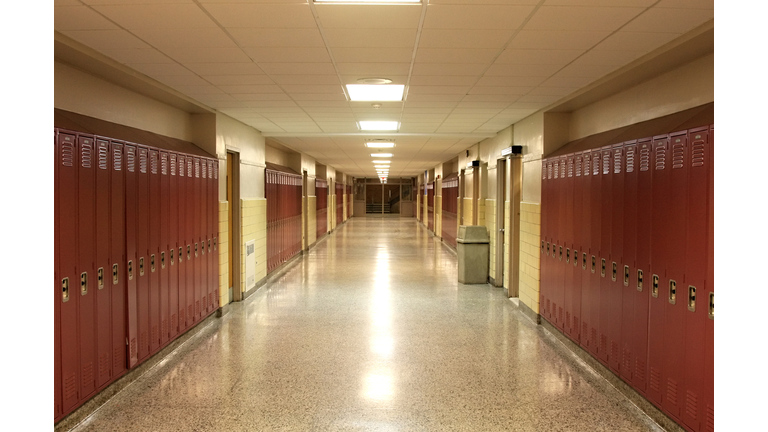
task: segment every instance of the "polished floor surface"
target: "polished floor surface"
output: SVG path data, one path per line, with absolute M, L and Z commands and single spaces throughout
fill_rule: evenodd
M 228 313 L 210 324 L 116 396 L 78 426 L 75 431 L 496 431 L 644 431 L 661 429 L 602 378 L 566 350 L 548 332 L 523 315 L 501 289 L 485 285 L 465 285 L 457 283 L 457 256 L 412 218 L 370 217 L 351 219 L 305 254 L 282 269 L 244 302 L 231 304 Z

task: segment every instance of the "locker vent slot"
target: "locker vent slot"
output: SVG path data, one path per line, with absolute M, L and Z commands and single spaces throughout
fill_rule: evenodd
M 132 280 L 133 278 L 133 265 L 132 260 L 129 260 L 127 264 L 128 266 L 128 272 L 129 280 Z
M 626 166 L 625 171 L 626 173 L 630 173 L 634 172 L 635 164 L 635 148 L 633 147 L 628 147 L 626 150 Z
M 91 168 L 92 156 L 92 150 L 91 146 L 86 139 L 86 144 L 82 145 L 81 150 L 81 166 L 84 168 Z
M 552 179 L 553 177 L 553 169 L 552 164 L 553 163 L 549 162 L 547 164 L 547 179 Z
M 622 154 L 622 149 L 615 149 L 614 152 L 614 165 L 613 174 L 617 174 L 621 173 L 622 166 L 622 162 L 621 158 Z
M 104 353 L 99 356 L 99 376 L 109 376 L 110 366 L 109 358 L 109 354 L 108 353 Z
M 121 149 L 115 146 L 113 146 L 113 169 L 116 171 L 121 171 L 122 169 L 122 164 L 123 162 Z
M 691 154 L 691 163 L 693 167 L 699 167 L 704 165 L 705 149 L 705 144 L 703 140 L 697 140 L 692 143 Z
M 70 399 L 77 396 L 77 391 L 76 376 L 74 372 L 70 373 L 64 380 L 64 399 Z
M 150 164 L 151 174 L 158 174 L 158 163 L 157 152 L 151 152 L 150 157 Z
M 139 171 L 144 174 L 148 173 L 147 172 L 147 155 L 148 157 L 146 150 L 142 149 L 139 152 Z
M 83 366 L 81 370 L 81 382 L 83 387 L 91 386 L 94 380 L 93 371 L 93 362 L 89 362 Z
M 600 160 L 601 160 L 599 152 L 595 152 L 592 163 L 592 173 L 595 177 L 596 176 L 600 174 Z
M 675 303 L 676 305 L 676 281 L 671 279 L 670 278 L 669 285 L 669 303 L 674 305 Z
M 650 371 L 650 378 L 649 382 L 650 388 L 656 392 L 660 392 L 660 373 L 658 369 L 651 366 Z
M 710 292 L 709 295 L 709 302 L 708 313 L 709 319 L 713 319 L 714 317 L 714 293 Z
M 214 162 L 213 166 L 214 178 L 215 180 L 218 179 L 218 166 L 216 162 Z
M 590 156 L 589 154 L 585 154 L 584 156 L 583 154 L 583 175 L 585 176 L 589 176 L 590 174 Z
M 631 363 L 632 365 L 631 357 L 632 359 L 631 351 L 625 347 L 622 351 L 622 363 L 621 365 L 622 373 L 626 375 L 631 375 Z
M 67 141 L 61 143 L 61 155 L 62 165 L 65 166 L 72 167 L 74 163 L 74 147 L 72 143 Z
M 656 145 L 655 158 L 655 170 L 661 170 L 665 169 L 666 159 L 666 146 L 662 144 Z
M 673 145 L 672 148 L 673 153 L 672 158 L 672 169 L 678 169 L 683 168 L 684 164 L 684 157 L 685 143 L 681 139 L 677 139 Z
M 580 176 L 582 175 L 583 167 L 582 162 L 582 158 L 583 157 L 579 156 L 575 158 L 575 176 L 579 177 Z
M 560 173 L 561 178 L 565 178 L 566 172 L 566 163 L 565 159 L 562 159 L 560 162 Z
M 673 379 L 669 378 L 667 384 L 667 401 L 674 406 L 678 406 L 678 394 L 677 381 Z
M 99 142 L 99 150 L 98 148 L 99 156 L 99 168 L 105 170 L 108 168 L 108 147 L 106 142 Z
M 170 172 L 172 176 L 176 176 L 177 166 L 177 156 L 175 155 L 171 155 L 170 158 Z
M 619 351 L 620 351 L 618 343 L 614 341 L 611 341 L 610 346 L 611 344 L 611 352 L 610 356 L 613 361 L 615 359 L 618 364 L 619 360 Z
M 560 164 L 556 161 L 554 164 L 554 179 L 558 179 L 560 176 Z
M 189 158 L 187 165 L 187 177 L 192 177 L 193 169 L 193 161 L 190 159 Z
M 610 173 L 610 151 L 604 151 L 602 157 L 602 172 L 605 176 L 606 175 Z
M 200 178 L 200 165 L 199 160 L 195 160 L 194 166 L 195 172 L 195 178 Z
M 605 334 L 601 334 L 600 337 L 600 341 L 599 352 L 602 353 L 606 353 L 607 355 L 608 349 L 608 342 L 607 337 Z
M 714 419 L 714 409 L 711 405 L 707 405 L 706 414 L 706 431 L 709 432 L 714 432 L 715 428 L 714 427 L 715 424 Z
M 161 174 L 164 175 L 168 175 L 168 163 L 167 154 L 162 154 L 161 157 Z
M 131 358 L 132 358 L 136 357 L 137 353 L 137 346 L 136 339 L 132 338 L 130 342 L 129 349 L 129 354 Z
M 645 361 L 641 360 L 642 359 L 637 359 L 635 363 L 635 370 L 634 374 L 638 381 L 643 382 L 645 381 L 645 375 L 646 365 Z
M 180 156 L 178 159 L 178 174 L 181 178 L 185 176 L 185 169 L 186 165 L 185 158 Z
M 206 163 L 202 163 L 202 178 L 205 179 L 207 178 L 207 165 Z
M 687 390 L 686 395 L 686 414 L 695 421 L 698 417 L 698 398 L 696 393 L 691 391 L 692 390 Z
M 573 177 L 574 169 L 574 163 L 573 158 L 569 158 L 568 160 L 567 171 L 567 176 L 568 178 L 572 178 Z
M 123 367 L 123 360 L 122 360 L 124 356 L 123 352 L 124 351 L 117 347 L 113 349 L 112 357 L 113 361 L 113 369 L 122 369 Z
M 127 147 L 127 168 L 129 172 L 134 172 L 135 170 L 135 149 L 131 147 Z
M 640 168 L 639 166 L 640 171 L 648 171 L 650 166 L 650 145 L 642 145 L 640 151 L 640 158 L 639 162 Z
M 696 306 L 696 287 L 691 285 L 689 285 L 688 292 L 688 310 L 692 312 L 695 312 Z

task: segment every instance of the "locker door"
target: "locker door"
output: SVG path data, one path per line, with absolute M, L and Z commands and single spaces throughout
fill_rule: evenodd
M 187 306 L 187 327 L 191 327 L 197 320 L 195 315 L 196 293 L 195 267 L 194 238 L 194 214 L 195 210 L 194 175 L 194 158 L 191 156 L 187 156 L 187 162 L 186 191 L 185 195 L 186 205 L 186 211 L 184 216 L 185 222 L 185 236 L 186 248 L 184 252 L 186 264 L 186 280 L 187 292 L 186 296 Z
M 574 331 L 572 318 L 574 314 L 574 270 L 572 264 L 572 254 L 574 247 L 574 228 L 573 224 L 574 212 L 574 185 L 575 155 L 571 154 L 566 157 L 566 175 L 563 183 L 564 187 L 564 212 L 561 224 L 563 232 L 563 246 L 565 250 L 561 265 L 563 269 L 563 304 L 562 309 L 564 312 L 562 319 L 562 323 L 565 334 L 574 340 Z
M 193 157 L 194 169 L 192 203 L 194 207 L 192 223 L 193 246 L 194 250 L 193 260 L 195 288 L 194 289 L 194 321 L 199 322 L 202 316 L 202 302 L 201 300 L 204 296 L 204 286 L 202 282 L 202 272 L 200 243 L 201 243 L 201 188 L 201 170 L 199 157 Z
M 708 190 L 708 228 L 707 267 L 706 296 L 701 303 L 705 304 L 707 308 L 707 318 L 705 326 L 705 346 L 704 350 L 705 362 L 704 399 L 702 407 L 705 411 L 703 418 L 704 426 L 701 428 L 707 432 L 714 432 L 714 293 L 715 289 L 714 284 L 714 166 L 715 162 L 714 137 L 714 126 L 711 124 L 709 133 L 710 155 Z
M 553 210 L 551 197 L 552 163 L 548 158 L 542 161 L 542 214 L 541 219 L 542 223 L 541 232 L 541 253 L 540 286 L 540 314 L 550 321 L 549 310 L 547 304 L 550 298 L 550 285 L 551 263 L 550 259 L 551 251 L 551 232 L 552 230 L 550 221 Z
M 54 227 L 54 280 L 53 284 L 54 300 L 54 421 L 56 422 L 62 414 L 61 405 L 61 362 L 60 358 L 61 352 L 60 328 L 61 308 L 60 302 L 59 271 L 59 255 L 58 251 L 60 246 L 58 237 L 60 228 L 57 214 L 55 214 Z M 54 208 L 58 208 L 59 204 L 58 198 L 59 194 L 58 185 L 58 131 L 54 128 Z
M 187 207 L 187 186 L 188 182 L 186 174 L 187 168 L 187 159 L 185 155 L 179 154 L 177 159 L 178 163 L 178 196 L 177 203 L 178 207 L 177 218 L 177 248 L 178 280 L 178 321 L 179 333 L 183 333 L 188 327 L 188 319 L 187 308 L 189 302 L 187 298 L 189 281 L 187 280 L 188 266 L 186 251 L 187 242 L 186 231 Z
M 131 144 L 125 144 L 125 150 L 125 239 L 125 283 L 126 297 L 125 321 L 128 343 L 128 362 L 127 367 L 131 368 L 137 365 L 139 360 L 139 315 L 138 311 L 139 305 L 138 270 L 139 246 L 138 177 L 138 150 L 136 146 Z
M 152 354 L 160 349 L 160 293 L 161 289 L 159 273 L 160 265 L 160 207 L 159 152 L 154 149 L 149 149 L 149 186 L 148 195 L 149 205 L 148 224 L 149 228 L 148 251 L 148 263 L 144 263 L 149 276 L 149 310 L 150 338 L 149 349 Z
M 607 332 L 609 339 L 609 367 L 618 375 L 620 371 L 621 357 L 621 331 L 622 299 L 624 283 L 623 254 L 624 204 L 624 143 L 611 146 L 611 226 L 610 259 L 607 263 L 607 272 L 606 279 L 609 285 L 610 305 L 608 313 L 610 319 Z
M 567 234 L 565 228 L 566 206 L 566 196 L 567 192 L 566 183 L 566 172 L 567 156 L 562 156 L 556 159 L 558 166 L 559 176 L 556 180 L 557 199 L 556 232 L 554 240 L 557 244 L 556 260 L 553 260 L 555 270 L 554 275 L 555 279 L 553 285 L 552 314 L 556 327 L 563 331 L 564 312 L 563 308 L 564 296 L 565 268 L 565 246 Z
M 97 358 L 96 383 L 97 388 L 101 388 L 110 381 L 112 374 L 111 354 L 112 346 L 111 315 L 111 285 L 110 244 L 110 156 L 109 140 L 104 139 L 96 139 L 95 182 L 95 269 L 94 292 L 96 307 L 96 338 Z
M 571 308 L 572 313 L 570 323 L 572 332 L 571 337 L 576 343 L 580 343 L 581 321 L 582 285 L 582 276 L 581 253 L 584 250 L 583 245 L 583 201 L 584 175 L 583 156 L 582 152 L 576 152 L 574 159 L 574 174 L 572 223 L 573 240 L 571 254 L 571 270 L 572 278 L 571 285 L 573 292 L 571 297 L 572 301 Z
M 156 267 L 159 273 L 160 315 L 160 346 L 164 346 L 169 341 L 170 327 L 170 296 L 171 296 L 169 283 L 170 263 L 169 251 L 170 211 L 170 193 L 169 154 L 164 151 L 160 151 L 159 156 L 160 160 L 159 181 L 159 247 Z
M 621 357 L 620 376 L 626 382 L 632 384 L 633 380 L 633 359 L 636 327 L 634 321 L 637 280 L 636 245 L 637 215 L 637 141 L 633 140 L 623 144 L 624 162 L 623 193 L 623 202 L 622 265 L 620 270 L 621 276 L 621 317 L 620 321 L 621 335 Z
M 179 213 L 178 209 L 179 203 L 179 155 L 176 153 L 169 153 L 169 204 L 168 229 L 169 235 L 168 244 L 169 308 L 170 319 L 169 330 L 169 338 L 174 339 L 179 333 L 179 318 L 180 306 L 179 292 L 180 244 L 178 240 L 178 236 L 179 226 L 178 221 Z
M 670 198 L 667 216 L 667 274 L 665 287 L 666 291 L 664 333 L 664 363 L 662 374 L 666 391 L 663 398 L 664 410 L 677 420 L 681 419 L 681 408 L 685 400 L 684 364 L 685 354 L 685 339 L 684 324 L 686 309 L 687 287 L 684 283 L 686 255 L 675 251 L 685 250 L 687 229 L 688 199 L 688 170 L 690 162 L 690 150 L 688 145 L 686 132 L 670 134 L 670 143 L 672 154 L 672 164 L 670 174 Z
M 208 235 L 208 181 L 208 166 L 206 158 L 201 158 L 200 197 L 199 195 L 200 208 L 198 232 L 200 240 L 200 274 L 201 290 L 200 294 L 201 298 L 201 317 L 207 316 L 210 311 L 208 303 L 210 291 L 210 286 L 208 276 L 208 253 L 207 249 Z
M 580 345 L 586 350 L 591 351 L 591 343 L 590 332 L 593 322 L 593 304 L 591 265 L 592 219 L 592 194 L 593 190 L 592 183 L 592 156 L 590 151 L 585 151 L 581 154 L 582 162 L 581 197 L 581 219 L 580 223 L 581 235 L 581 242 L 578 267 L 581 278 L 581 299 L 580 306 L 581 310 Z
M 137 284 L 137 325 L 139 338 L 138 357 L 140 363 L 150 355 L 150 297 L 149 262 L 150 256 L 149 247 L 149 151 L 146 147 L 137 146 L 138 164 L 136 197 L 137 207 L 137 225 L 136 234 L 137 256 L 136 272 Z
M 599 321 L 598 332 L 599 336 L 598 359 L 607 366 L 613 367 L 609 362 L 610 352 L 610 342 L 613 330 L 613 287 L 611 283 L 611 270 L 612 198 L 612 156 L 611 145 L 601 147 L 600 174 L 601 193 L 602 198 L 599 209 L 601 221 L 600 228 L 600 254 L 597 258 L 597 272 L 599 276 L 599 290 L 600 294 L 599 311 Z
M 219 308 L 219 268 L 218 264 L 219 260 L 218 245 L 218 224 L 219 220 L 218 216 L 219 212 L 218 187 L 218 171 L 219 167 L 218 160 L 214 159 L 210 161 L 211 165 L 209 172 L 213 174 L 209 180 L 210 190 L 209 194 L 210 204 L 210 217 L 209 222 L 212 247 L 209 249 L 210 253 L 209 257 L 210 261 L 210 276 L 212 291 L 212 299 L 211 306 L 214 311 Z
M 688 133 L 689 152 L 688 161 L 688 190 L 687 199 L 688 203 L 686 248 L 685 259 L 685 282 L 679 291 L 685 299 L 684 324 L 684 352 L 683 381 L 685 385 L 684 408 L 681 413 L 684 424 L 695 431 L 701 430 L 705 412 L 703 408 L 706 377 L 706 323 L 708 319 L 708 297 L 706 293 L 707 265 L 707 250 L 710 236 L 708 203 L 709 195 L 709 167 L 711 160 L 708 142 L 709 127 L 691 129 Z
M 58 149 L 57 162 L 58 167 L 56 219 L 59 225 L 59 261 L 58 300 L 60 304 L 62 403 L 63 414 L 70 412 L 80 399 L 80 379 L 78 333 L 78 304 L 80 295 L 78 267 L 78 232 L 77 228 L 78 208 L 78 145 L 76 135 L 60 132 L 58 136 L 57 151 Z
M 106 284 L 111 291 L 111 329 L 112 375 L 113 379 L 125 373 L 127 363 L 126 328 L 126 281 L 127 277 L 126 268 L 126 200 L 124 154 L 124 144 L 112 140 L 110 152 L 111 156 L 110 165 L 110 245 L 108 279 Z
M 602 153 L 600 149 L 594 149 L 591 153 L 592 174 L 591 179 L 590 205 L 591 209 L 590 213 L 591 227 L 590 234 L 591 238 L 587 264 L 589 273 L 590 282 L 588 286 L 590 291 L 589 300 L 590 298 L 591 320 L 588 337 L 590 338 L 589 349 L 593 356 L 599 359 L 599 348 L 600 340 L 599 333 L 601 314 L 600 304 L 601 296 L 601 237 L 603 233 L 602 218 L 602 183 L 603 179 L 602 170 Z
M 648 368 L 649 372 L 647 394 L 649 400 L 660 407 L 662 403 L 662 396 L 665 386 L 662 380 L 662 374 L 664 362 L 664 314 L 667 297 L 664 286 L 666 274 L 666 257 L 669 252 L 666 248 L 667 224 L 667 209 L 669 209 L 670 172 L 671 168 L 669 162 L 669 140 L 667 134 L 653 137 L 652 174 L 652 198 L 650 255 L 651 261 L 651 277 L 647 279 L 650 286 L 650 293 L 648 337 Z
M 80 356 L 80 376 L 81 400 L 86 399 L 96 391 L 96 319 L 95 310 L 96 306 L 95 297 L 96 284 L 95 267 L 95 244 L 96 240 L 95 202 L 96 198 L 95 179 L 95 143 L 93 138 L 85 135 L 78 135 L 78 196 L 77 237 L 78 247 L 77 264 L 79 295 L 78 321 Z
M 650 137 L 638 140 L 637 148 L 638 164 L 636 193 L 637 197 L 636 224 L 636 255 L 635 288 L 633 294 L 633 359 L 632 384 L 636 390 L 645 396 L 648 379 L 648 353 L 649 311 L 653 281 L 651 267 L 651 252 L 653 200 L 652 196 L 653 188 L 652 180 L 654 164 L 653 141 Z

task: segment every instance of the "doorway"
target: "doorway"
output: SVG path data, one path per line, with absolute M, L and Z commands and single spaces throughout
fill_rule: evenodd
M 495 222 L 496 226 L 495 241 L 495 271 L 493 276 L 494 280 L 494 286 L 499 287 L 503 287 L 504 277 L 504 262 L 505 232 L 505 206 L 507 194 L 506 179 L 507 158 L 497 159 L 496 175 L 497 173 L 496 202 L 496 213 Z
M 240 175 L 239 170 L 240 162 L 239 153 L 227 151 L 226 164 L 227 198 L 228 222 L 228 251 L 229 255 L 228 266 L 229 301 L 242 301 L 243 295 L 241 287 L 240 259 L 240 241 L 241 237 L 240 228 L 240 223 L 241 219 L 240 212 Z

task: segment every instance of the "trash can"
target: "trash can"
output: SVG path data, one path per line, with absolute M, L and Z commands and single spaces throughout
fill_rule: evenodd
M 458 282 L 466 284 L 483 284 L 487 282 L 489 263 L 489 237 L 485 226 L 460 226 L 457 238 L 458 272 Z

